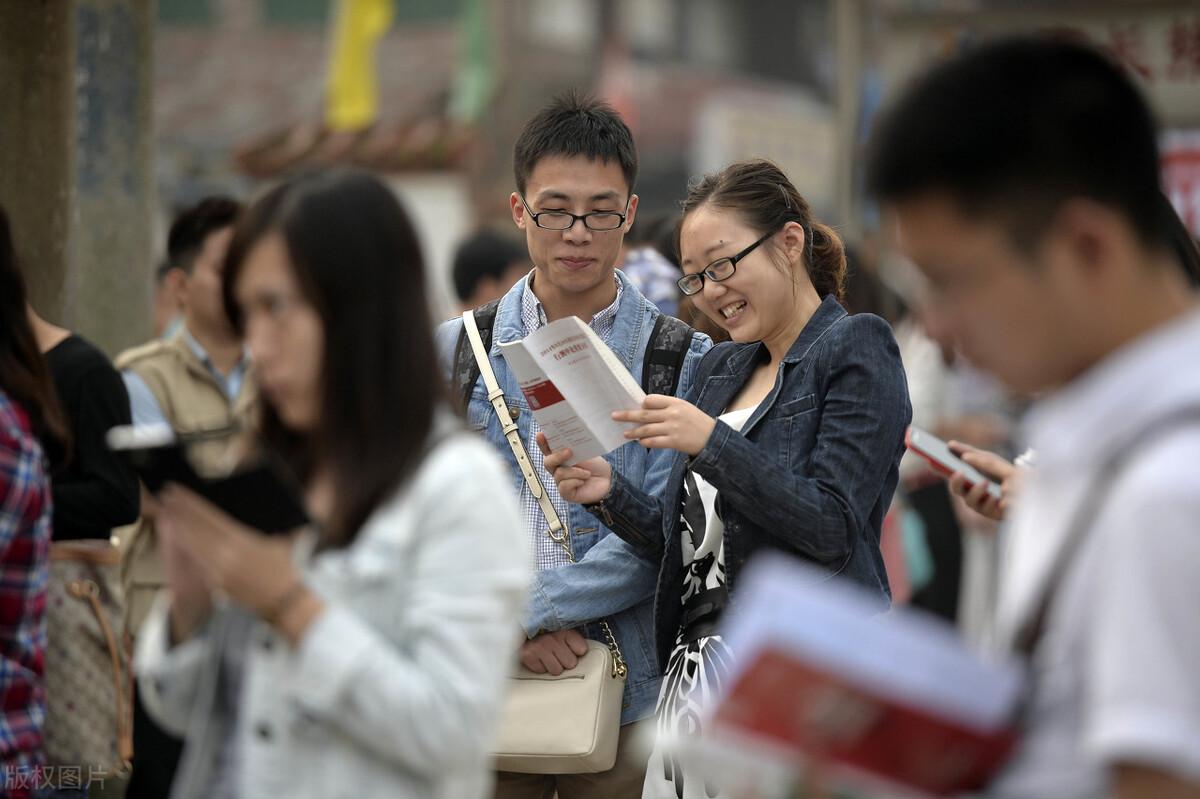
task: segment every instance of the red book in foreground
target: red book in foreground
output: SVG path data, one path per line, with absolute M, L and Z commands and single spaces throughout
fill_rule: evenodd
M 726 621 L 724 635 L 737 660 L 720 699 L 710 710 L 716 736 L 773 749 L 788 749 L 885 783 L 929 794 L 946 795 L 981 787 L 1004 761 L 1016 739 L 1012 721 L 1023 689 L 1024 671 L 1018 661 L 987 662 L 967 650 L 951 626 L 903 606 L 881 614 L 878 601 L 851 584 L 835 580 L 805 564 L 774 556 L 755 562 L 745 573 L 740 597 Z

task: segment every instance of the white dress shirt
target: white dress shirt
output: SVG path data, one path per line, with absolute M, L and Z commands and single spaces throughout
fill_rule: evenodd
M 989 795 L 1008 797 L 1107 797 L 1112 789 L 1110 766 L 1129 762 L 1200 781 L 1200 471 L 1200 414 L 1169 432 L 1146 440 L 1130 457 L 1103 492 L 1093 521 L 1075 544 L 1060 577 L 1033 662 L 1035 681 L 1026 736 Z M 1037 404 L 1025 423 L 1026 438 L 1039 455 L 1015 507 L 1005 553 L 997 615 L 998 644 L 1010 646 L 1020 628 L 1035 614 L 1078 509 L 1107 458 L 1153 420 L 1187 407 L 1200 408 L 1200 312 L 1193 312 L 1130 343 L 1061 390 Z

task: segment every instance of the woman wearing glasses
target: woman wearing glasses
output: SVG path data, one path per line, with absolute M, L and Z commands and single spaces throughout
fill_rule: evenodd
M 848 315 L 839 303 L 846 266 L 841 240 L 830 228 L 815 221 L 805 200 L 774 163 L 757 160 L 736 163 L 694 185 L 684 203 L 680 242 L 683 273 L 679 288 L 733 339 L 711 350 L 700 365 L 691 402 L 653 394 L 639 410 L 615 413 L 613 418 L 636 425 L 626 435 L 647 447 L 676 450 L 668 492 L 655 498 L 639 492 L 599 458 L 569 466 L 569 449 L 545 458 L 565 499 L 584 504 L 645 557 L 661 565 L 655 606 L 658 655 L 667 668 L 658 707 L 660 738 L 696 733 L 699 708 L 723 677 L 729 653 L 714 629 L 747 557 L 761 549 L 775 549 L 804 558 L 877 594 L 883 607 L 891 597 L 879 545 L 882 520 L 892 498 L 911 408 L 899 353 L 888 324 L 873 315 Z M 712 797 L 716 786 L 659 747 L 651 757 L 644 796 Z

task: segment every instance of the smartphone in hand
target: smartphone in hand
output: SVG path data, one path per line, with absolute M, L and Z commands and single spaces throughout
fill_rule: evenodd
M 948 478 L 956 472 L 963 474 L 968 489 L 982 482 L 987 484 L 987 492 L 998 501 L 1003 497 L 1000 486 L 990 480 L 975 468 L 968 464 L 952 452 L 946 442 L 930 433 L 911 425 L 906 432 L 905 443 L 908 448 L 926 460 L 936 472 Z
M 198 474 L 187 456 L 187 441 L 179 439 L 168 426 L 131 426 L 113 427 L 107 434 L 108 446 L 128 462 L 151 493 L 156 495 L 168 481 L 187 487 L 247 526 L 267 534 L 288 533 L 309 523 L 309 518 L 303 507 L 300 489 L 277 467 L 266 459 L 252 464 L 223 477 L 205 477 Z

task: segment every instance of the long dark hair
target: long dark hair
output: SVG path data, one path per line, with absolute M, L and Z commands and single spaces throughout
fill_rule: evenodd
M 691 187 L 682 207 L 684 217 L 706 204 L 739 213 L 748 225 L 763 234 L 779 230 L 788 222 L 796 222 L 804 229 L 806 238 L 804 262 L 809 277 L 819 297 L 823 298 L 831 294 L 841 302 L 844 298 L 844 286 L 846 274 L 846 256 L 841 238 L 828 226 L 816 221 L 807 202 L 777 165 L 765 159 L 752 159 L 734 163 L 715 173 L 706 175 Z
M 302 291 L 321 317 L 324 333 L 320 418 L 314 431 L 302 434 L 287 428 L 269 404 L 263 408 L 262 433 L 265 443 L 295 466 L 301 480 L 307 483 L 318 466 L 330 470 L 335 500 L 325 546 L 349 545 L 371 512 L 414 471 L 424 456 L 437 405 L 445 394 L 436 359 L 423 260 L 414 228 L 393 193 L 379 179 L 364 172 L 339 170 L 300 176 L 281 184 L 252 204 L 237 223 L 226 261 L 223 291 L 226 311 L 239 333 L 244 323 L 233 294 L 248 253 L 267 235 L 281 234 Z
M 69 447 L 69 429 L 63 416 L 56 392 L 27 315 L 25 283 L 18 264 L 8 214 L 0 205 L 0 388 L 28 414 L 34 434 L 40 441 L 44 452 L 52 463 L 60 463 L 67 458 Z

